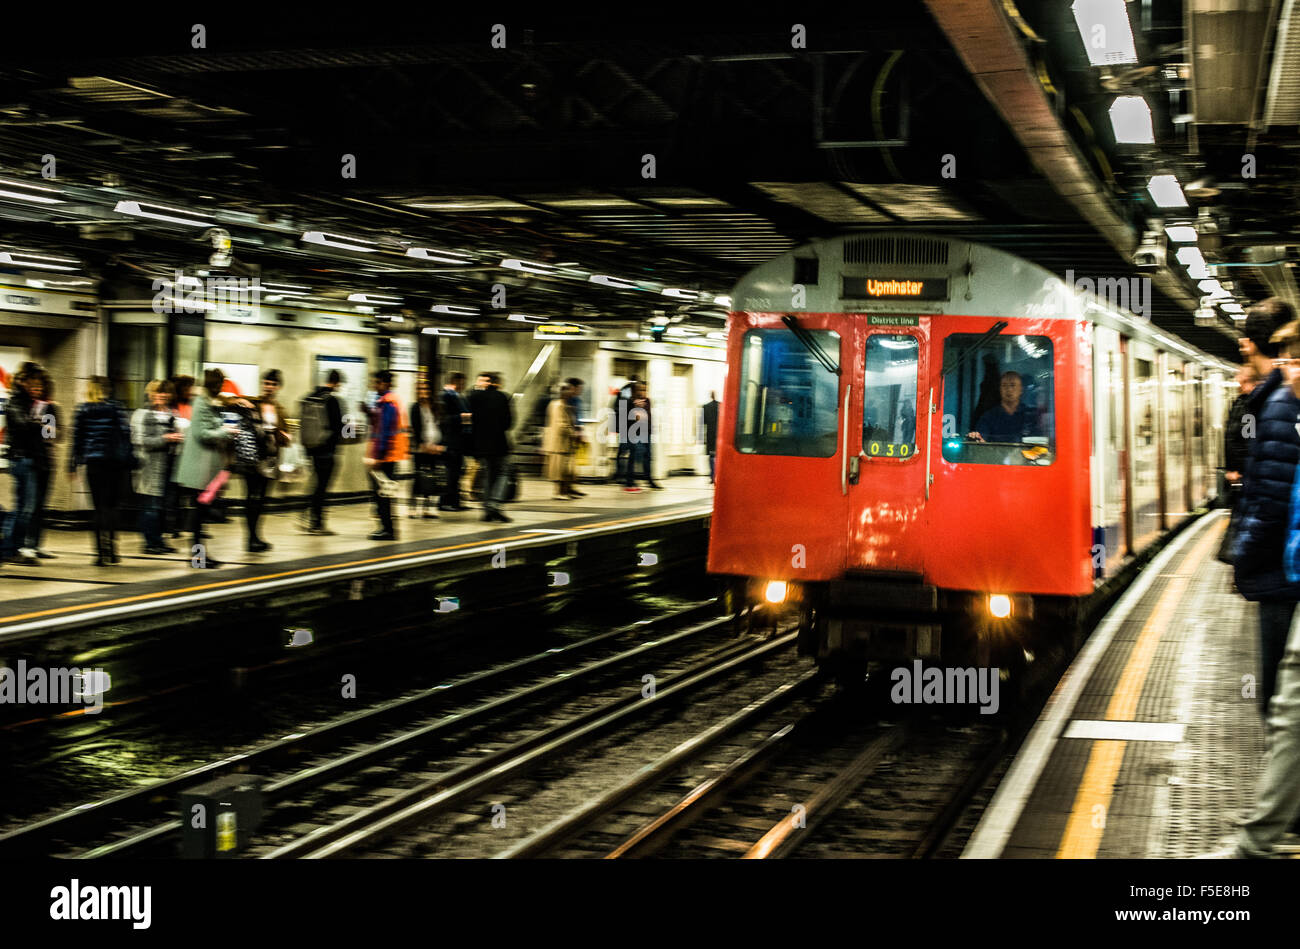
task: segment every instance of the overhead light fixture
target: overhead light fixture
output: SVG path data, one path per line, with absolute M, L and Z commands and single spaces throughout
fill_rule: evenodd
M 677 288 L 664 288 L 661 292 L 664 296 L 691 301 L 696 301 L 699 297 L 699 292 Z
M 56 189 L 8 179 L 0 179 L 0 198 L 5 198 L 40 204 L 58 204 L 63 203 L 61 198 L 47 196 L 63 194 Z M 13 190 L 17 188 L 25 189 L 21 191 Z M 42 192 L 42 194 L 32 193 L 28 192 Z
M 638 284 L 632 281 L 600 274 L 593 274 L 588 278 L 589 282 L 617 289 L 638 289 Z
M 636 340 L 640 338 L 640 333 L 636 331 L 626 331 L 624 336 L 628 339 Z
M 500 266 L 509 269 L 541 275 L 551 275 L 555 273 L 555 268 L 547 264 L 512 258 L 502 259 Z
M 722 332 L 714 331 L 706 333 L 706 338 L 717 340 L 726 340 L 726 334 Z
M 421 330 L 422 334 L 449 337 L 464 337 L 468 336 L 468 331 L 464 329 L 456 328 L 426 327 Z
M 473 258 L 467 255 L 452 251 L 438 250 L 420 247 L 411 247 L 406 251 L 406 256 L 429 261 L 454 264 L 468 264 L 473 262 Z
M 1115 99 L 1108 111 L 1117 143 L 1126 144 L 1154 144 L 1154 138 L 1151 111 L 1149 106 L 1141 96 L 1120 96 Z
M 1152 199 L 1161 208 L 1179 207 L 1187 207 L 1188 204 L 1176 177 L 1172 174 L 1154 175 L 1149 181 L 1147 189 Z
M 1198 233 L 1195 227 L 1190 225 L 1172 225 L 1165 227 L 1166 235 L 1171 242 L 1180 243 L 1195 243 L 1198 239 Z
M 465 316 L 478 316 L 480 312 L 478 308 L 465 306 L 451 305 L 433 305 L 430 309 L 431 312 L 448 315 Z
M 1224 291 L 1220 281 L 1216 279 L 1203 279 L 1198 284 L 1198 289 L 1207 294 L 1216 295 Z
M 1131 25 L 1129 19 L 1125 0 L 1074 0 L 1072 10 L 1091 65 L 1104 66 L 1138 62 Z
M 216 226 L 214 222 L 199 217 L 193 212 L 186 210 L 157 205 L 145 204 L 137 201 L 123 200 L 117 203 L 114 210 L 127 215 L 189 226 L 208 228 Z
M 15 266 L 61 271 L 74 271 L 80 269 L 80 262 L 75 259 L 14 251 L 0 251 L 0 264 L 7 264 Z
M 369 253 L 377 252 L 378 246 L 373 242 L 358 238 L 349 237 L 318 231 L 310 231 L 303 234 L 300 239 L 305 243 L 314 244 L 334 248 Z
M 350 293 L 346 299 L 350 302 L 355 302 L 378 305 L 385 305 L 394 306 L 399 305 L 403 302 L 403 298 L 376 294 L 360 293 Z
M 1228 313 L 1235 314 L 1244 314 L 1244 309 L 1242 305 L 1237 303 L 1227 303 L 1219 305 L 1221 309 Z
M 732 304 L 732 298 L 728 295 L 724 295 L 720 296 L 715 296 L 711 302 L 723 307 L 730 308 Z
M 512 321 L 528 323 L 544 323 L 550 320 L 547 318 L 515 313 L 508 316 L 508 320 Z
M 1204 260 L 1203 255 L 1199 248 L 1194 246 L 1180 247 L 1176 253 L 1176 257 L 1179 262 L 1186 266 L 1199 262 L 1203 264 Z

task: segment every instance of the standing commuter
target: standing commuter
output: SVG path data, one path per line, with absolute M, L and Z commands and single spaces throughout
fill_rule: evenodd
M 1259 383 L 1259 378 L 1254 367 L 1248 361 L 1238 369 L 1235 377 L 1240 390 L 1230 407 L 1224 431 L 1225 479 L 1230 486 L 1230 506 L 1235 507 L 1239 495 L 1249 450 L 1249 441 L 1243 432 L 1243 418 L 1248 411 L 1249 397 Z
M 714 391 L 710 391 L 710 400 L 702 408 L 702 421 L 704 433 L 704 440 L 709 462 L 709 470 L 710 484 L 715 483 L 716 467 L 716 451 L 719 405 Z
M 25 548 L 40 559 L 54 559 L 55 555 L 44 549 L 41 545 L 49 486 L 56 470 L 55 447 L 61 436 L 62 417 L 59 407 L 53 400 L 53 379 L 47 371 L 41 370 L 39 377 L 40 391 L 32 390 L 34 418 L 41 424 L 40 450 L 37 454 L 35 495 L 31 518 L 28 524 Z
M 205 371 L 202 389 L 194 394 L 190 424 L 182 444 L 176 479 L 179 486 L 187 491 L 193 504 L 192 527 L 193 541 L 191 567 L 214 568 L 221 566 L 220 562 L 209 556 L 202 542 L 203 530 L 212 502 L 216 500 L 228 476 L 225 470 L 229 462 L 228 454 L 237 426 L 223 422 L 219 398 L 225 379 L 221 370 L 213 368 Z
M 85 477 L 94 508 L 93 524 L 96 540 L 96 566 L 117 565 L 120 561 L 116 548 L 116 512 L 120 503 L 123 476 L 134 467 L 129 423 L 123 407 L 111 398 L 111 383 L 104 376 L 92 376 L 87 384 L 85 401 L 77 407 L 73 423 L 73 449 L 68 471 L 74 475 L 78 467 L 85 466 Z
M 14 560 L 33 566 L 38 562 L 34 551 L 25 546 L 31 519 L 35 510 L 38 484 L 37 469 L 44 449 L 41 444 L 41 422 L 35 415 L 36 400 L 31 393 L 33 389 L 40 391 L 38 384 L 43 370 L 35 363 L 28 362 L 21 365 L 10 380 L 9 396 L 4 408 L 9 469 L 13 481 L 14 499 L 12 509 L 5 515 L 3 537 L 0 547 L 0 562 Z
M 184 437 L 176 424 L 176 415 L 171 405 L 175 387 L 168 380 L 153 380 L 146 387 L 146 397 L 151 404 L 145 411 L 140 424 L 141 467 L 137 474 L 137 491 L 145 501 L 140 517 L 141 530 L 145 543 L 145 553 L 155 555 L 175 552 L 176 548 L 167 544 L 163 537 L 163 508 L 173 465 L 171 461 Z
M 546 457 L 544 469 L 544 477 L 555 484 L 555 500 L 569 500 L 579 495 L 571 494 L 572 470 L 573 464 L 572 457 L 576 439 L 571 404 L 572 387 L 567 384 L 561 386 L 558 396 L 550 402 L 547 408 L 541 448 Z
M 166 525 L 165 529 L 169 531 L 173 539 L 180 538 L 183 530 L 189 521 L 188 508 L 184 505 L 188 499 L 185 491 L 176 482 L 176 468 L 179 462 L 179 448 L 171 459 L 172 468 L 169 475 L 164 506 Z M 177 375 L 171 380 L 174 388 L 172 407 L 174 411 L 177 430 L 184 436 L 190 425 L 192 410 L 191 400 L 195 381 L 194 377 L 187 375 Z
M 572 377 L 566 380 L 566 384 L 570 387 L 571 392 L 568 402 L 572 417 L 573 433 L 573 439 L 575 452 L 586 439 L 586 432 L 581 423 L 582 411 L 582 393 L 585 385 L 584 381 L 576 377 Z M 574 476 L 571 476 L 568 486 L 568 494 L 573 497 L 585 497 L 586 493 L 576 489 Z
M 629 470 L 632 453 L 632 445 L 628 437 L 630 407 L 640 380 L 634 373 L 618 391 L 613 401 L 611 409 L 612 415 L 611 426 L 618 436 L 618 446 L 613 476 L 611 480 L 616 483 L 626 478 Z
M 307 534 L 331 536 L 335 533 L 325 527 L 324 509 L 329 483 L 335 470 L 337 449 L 341 442 L 343 429 L 342 408 L 335 394 L 344 379 L 338 369 L 328 371 L 325 382 L 304 399 L 300 408 L 300 439 L 311 460 L 314 476 L 314 484 L 309 506 Z
M 268 551 L 272 547 L 260 535 L 259 529 L 269 482 L 279 477 L 279 452 L 290 442 L 283 410 L 276 397 L 282 384 L 282 375 L 278 369 L 271 369 L 263 374 L 261 381 L 261 395 L 250 403 L 244 399 L 234 399 L 234 403 L 251 411 L 260 439 L 262 459 L 257 464 L 243 466 L 243 475 L 246 487 L 245 512 L 247 552 L 254 553 Z
M 1300 400 L 1283 381 L 1281 370 L 1273 365 L 1279 348 L 1272 340 L 1277 331 L 1295 319 L 1291 306 L 1275 296 L 1250 308 L 1244 325 L 1245 335 L 1241 342 L 1242 349 L 1264 381 L 1249 396 L 1247 419 L 1253 418 L 1255 435 L 1251 442 L 1241 498 L 1238 532 L 1232 553 L 1236 588 L 1249 600 L 1258 602 L 1260 666 L 1258 700 L 1265 715 L 1275 687 L 1277 671 L 1300 593 L 1300 584 L 1289 582 L 1282 567 L 1288 512 L 1297 463 L 1300 459 L 1300 435 L 1296 428 Z
M 435 507 L 437 461 L 444 451 L 441 429 L 438 422 L 438 408 L 431 396 L 428 384 L 424 377 L 417 380 L 417 399 L 410 412 L 411 440 L 416 447 L 413 456 L 415 464 L 412 480 L 409 517 L 414 518 L 419 516 L 419 509 L 422 501 L 424 509 L 423 515 L 426 519 L 437 518 Z
M 509 432 L 513 425 L 513 413 L 509 398 L 500 391 L 500 377 L 496 372 L 481 374 L 487 384 L 485 388 L 476 390 L 468 397 L 472 421 L 474 452 L 485 474 L 482 489 L 484 508 L 483 521 L 508 522 L 512 520 L 501 511 L 508 483 L 506 467 L 509 450 Z
M 448 376 L 440 396 L 442 408 L 441 416 L 442 420 L 441 427 L 444 447 L 445 483 L 438 510 L 457 511 L 467 509 L 461 502 L 460 483 L 463 471 L 465 454 L 472 431 L 468 404 L 462 393 L 466 379 L 464 373 L 454 372 Z
M 628 416 L 627 434 L 630 450 L 626 471 L 625 491 L 636 492 L 642 490 L 635 486 L 635 472 L 640 469 L 649 487 L 658 491 L 663 487 L 655 482 L 652 475 L 652 446 L 653 432 L 652 409 L 647 386 L 643 383 L 637 383 L 634 389 Z
M 367 536 L 371 540 L 397 540 L 392 514 L 392 497 L 395 492 L 394 478 L 397 461 L 405 458 L 407 453 L 407 424 L 395 395 L 391 391 L 392 373 L 382 369 L 373 376 L 372 385 L 377 397 L 372 413 L 371 435 L 367 449 L 365 464 L 369 470 L 380 528 Z

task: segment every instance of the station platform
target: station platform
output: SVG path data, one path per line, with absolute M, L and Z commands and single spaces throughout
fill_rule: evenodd
M 1258 675 L 1256 606 L 1233 591 L 1231 569 L 1215 557 L 1229 518 L 1218 509 L 1186 527 L 1144 570 L 1101 622 L 1053 692 L 962 853 L 963 858 L 1185 858 L 1207 853 L 1230 841 L 1239 819 L 1248 814 L 1264 759 L 1266 734 L 1253 687 Z
M 416 581 L 452 569 L 486 569 L 554 555 L 556 546 L 700 519 L 706 524 L 712 508 L 712 488 L 705 475 L 665 478 L 662 489 L 629 493 L 617 484 L 578 484 L 587 497 L 567 501 L 554 499 L 550 482 L 520 481 L 518 498 L 502 508 L 512 523 L 483 522 L 481 505 L 466 499 L 467 511 L 440 512 L 436 519 L 410 518 L 406 497 L 393 500 L 397 541 L 370 541 L 367 536 L 378 527 L 373 502 L 327 507 L 326 522 L 334 536 L 309 535 L 301 529 L 302 511 L 263 515 L 259 531 L 273 549 L 262 553 L 246 553 L 245 523 L 235 510 L 227 522 L 207 525 L 209 551 L 223 566 L 198 570 L 189 563 L 189 534 L 170 542 L 178 552 L 159 556 L 146 555 L 139 533 L 118 532 L 119 565 L 95 568 L 90 532 L 46 531 L 45 547 L 56 556 L 33 566 L 6 564 L 0 570 L 0 649 L 37 636 L 133 621 L 144 616 L 239 606 L 261 599 L 314 590 L 314 598 L 327 600 L 360 579 L 401 572 Z

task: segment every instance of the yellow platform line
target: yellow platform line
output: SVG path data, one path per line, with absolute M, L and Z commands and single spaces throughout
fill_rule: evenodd
M 1104 834 L 1117 779 L 1127 745 L 1124 740 L 1095 740 L 1056 854 L 1057 859 L 1095 859 Z M 1143 688 L 1165 629 L 1169 628 L 1176 610 L 1191 583 L 1192 575 L 1181 572 L 1187 565 L 1197 566 L 1202 562 L 1212 546 L 1219 542 L 1222 529 L 1212 529 L 1183 560 L 1180 570 L 1161 596 L 1139 635 L 1108 704 L 1104 720 L 1133 721 Z

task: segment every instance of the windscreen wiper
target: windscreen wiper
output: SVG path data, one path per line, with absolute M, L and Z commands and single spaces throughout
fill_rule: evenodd
M 971 357 L 980 350 L 983 345 L 998 335 L 1009 325 L 1007 321 L 998 321 L 987 331 L 974 341 L 949 365 L 945 365 L 941 373 L 941 378 L 945 377 L 959 368 Z
M 797 319 L 792 315 L 785 315 L 781 319 L 801 343 L 824 368 L 837 376 L 841 374 L 841 369 L 825 352 L 807 330 L 798 324 Z

